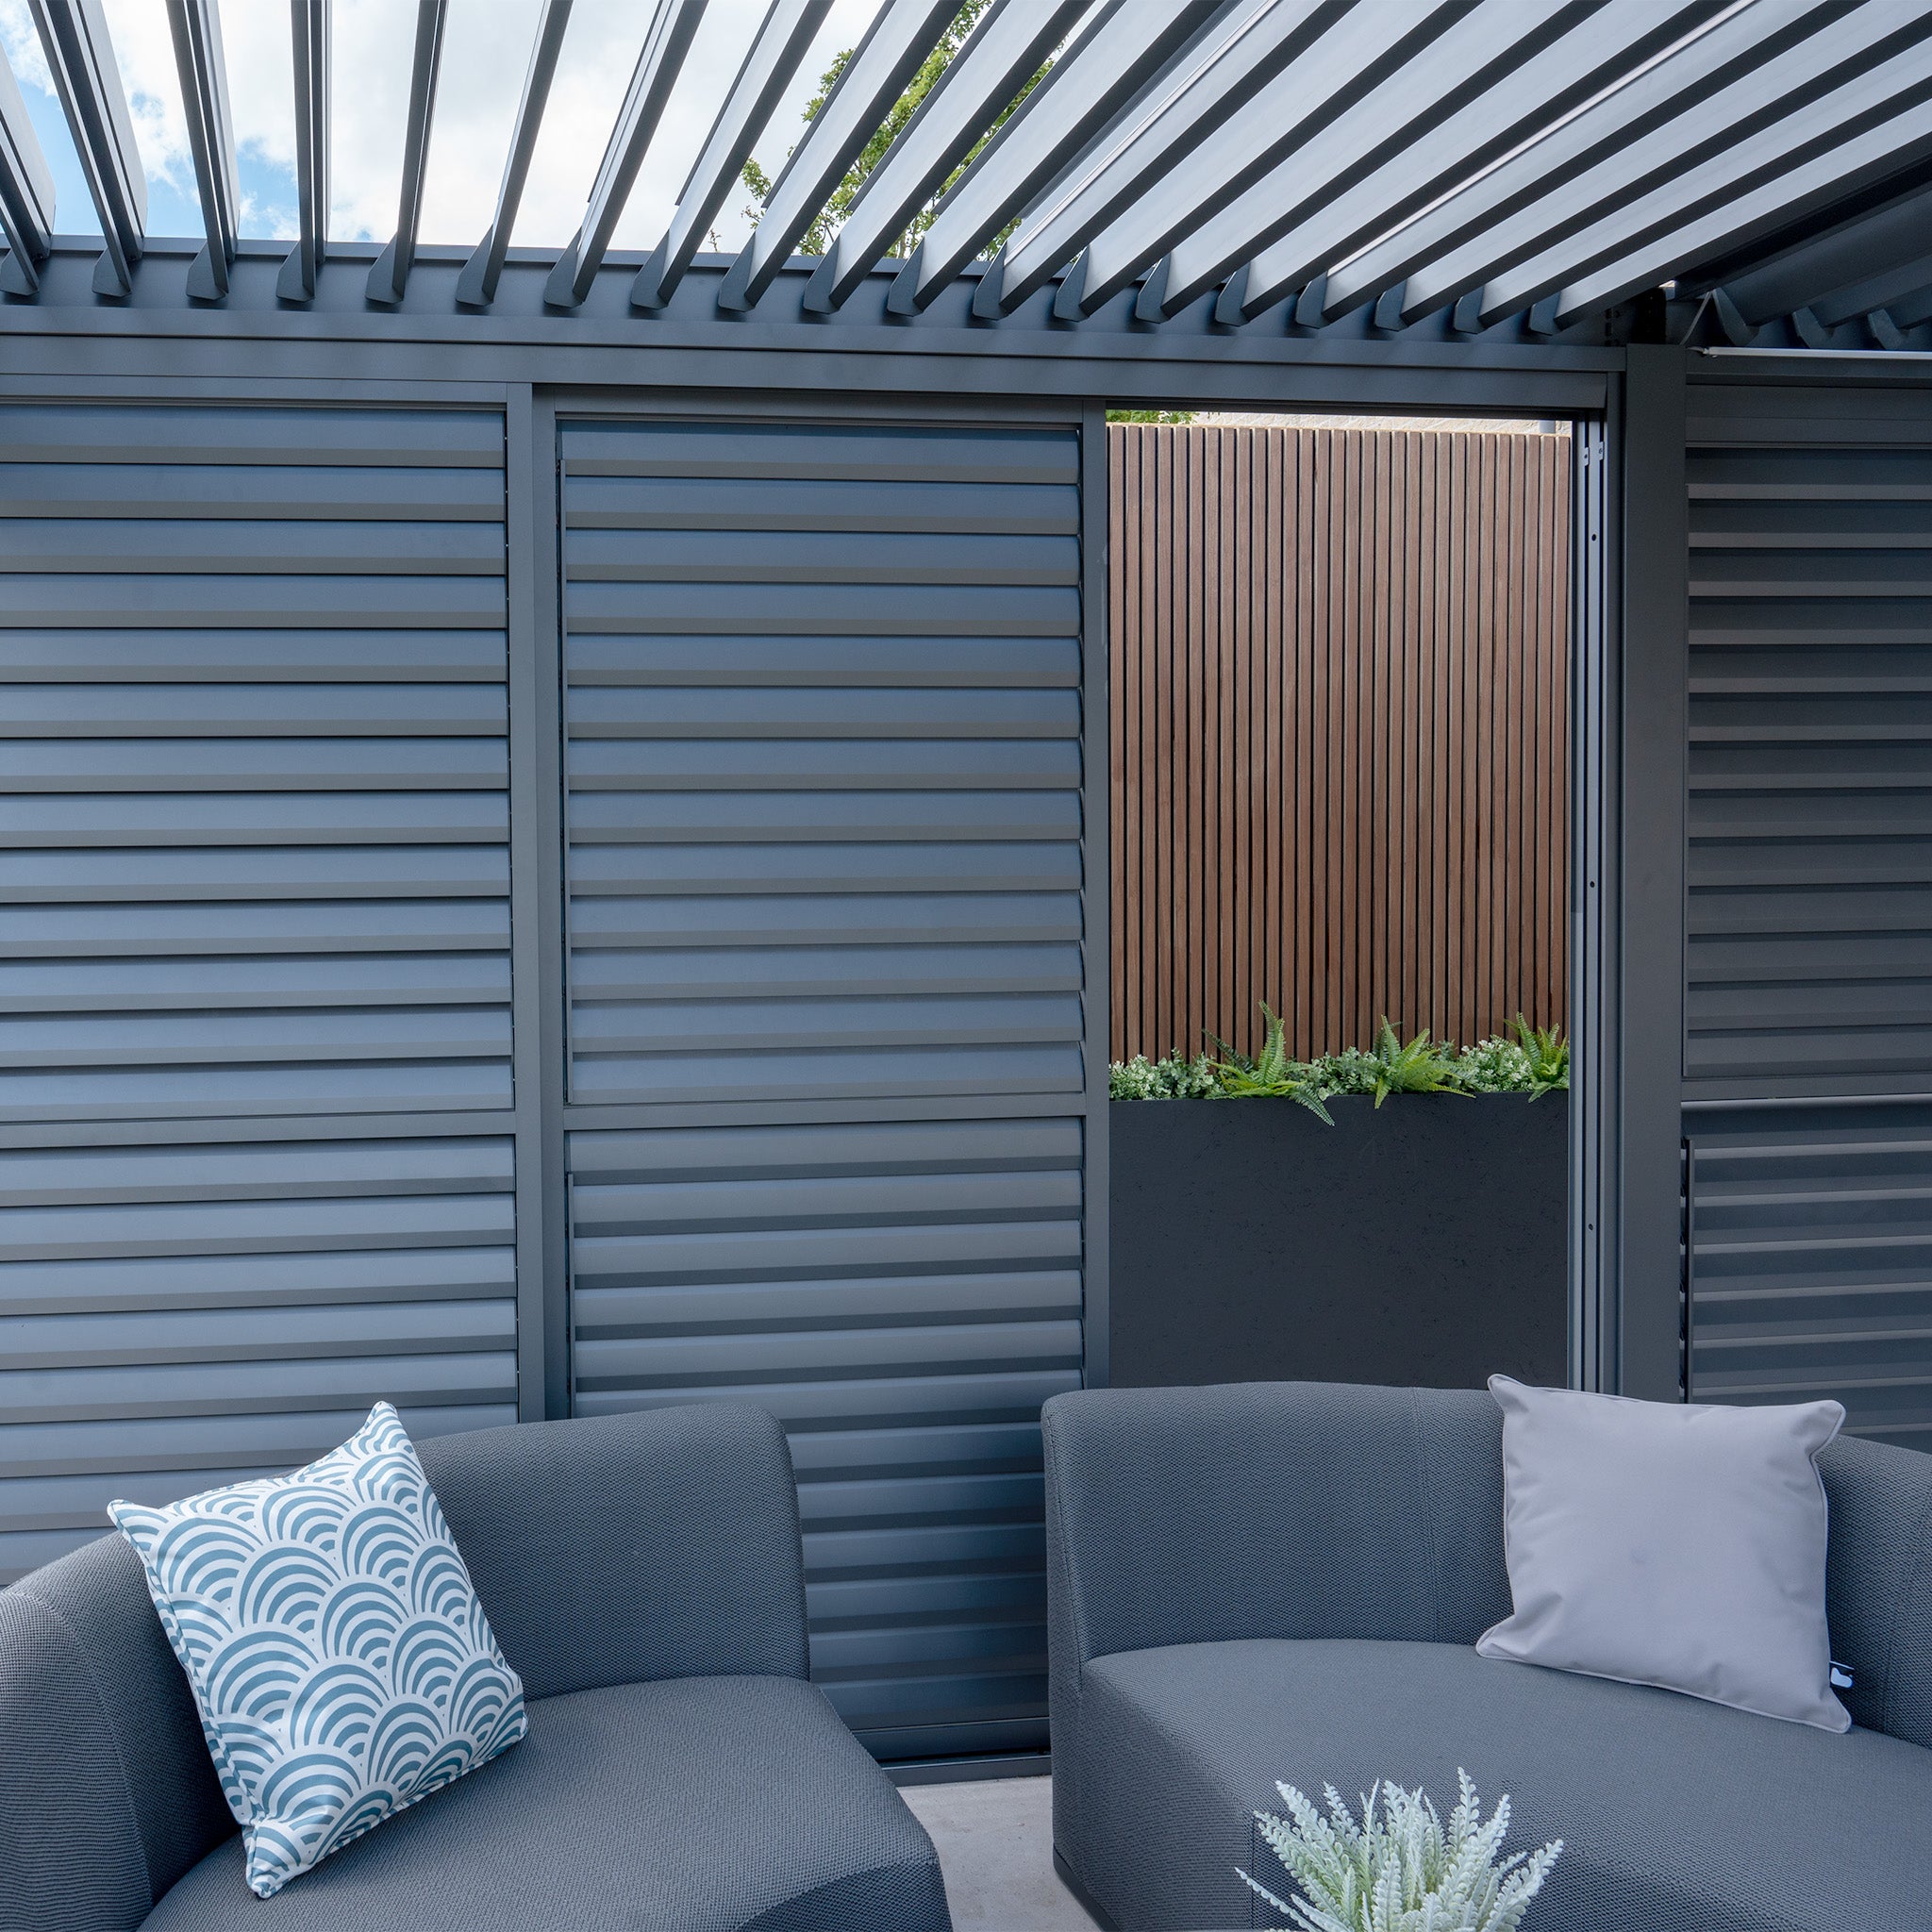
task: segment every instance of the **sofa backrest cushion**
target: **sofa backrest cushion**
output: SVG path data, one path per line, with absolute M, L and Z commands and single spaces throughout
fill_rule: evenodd
M 1852 1670 L 1853 1685 L 1838 1693 L 1857 1725 L 1932 1749 L 1932 1454 L 1840 1436 L 1817 1458 L 1828 1503 L 1827 1612 L 1833 1657 Z
M 1511 1607 L 1502 1548 L 1501 1414 L 1488 1393 L 1294 1383 L 1165 1390 L 1089 1391 L 1057 1397 L 1046 1406 L 1050 1561 L 1055 1567 L 1056 1631 L 1081 1657 L 1182 1642 L 1253 1638 L 1359 1637 L 1469 1643 Z
M 418 1451 L 498 1642 L 532 1700 L 569 1691 L 691 1675 L 808 1674 L 804 1588 L 795 1491 L 784 1432 L 766 1410 L 722 1403 L 506 1427 L 423 1440 Z

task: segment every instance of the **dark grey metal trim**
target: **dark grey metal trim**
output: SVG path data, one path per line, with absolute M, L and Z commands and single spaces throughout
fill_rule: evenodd
M 331 0 L 291 0 L 295 117 L 298 241 L 282 264 L 275 288 L 275 296 L 287 302 L 308 302 L 315 296 L 326 250 L 329 183 Z
M 1621 772 L 1617 753 L 1621 713 L 1620 582 L 1611 561 L 1620 549 L 1619 498 L 1612 485 L 1613 458 L 1622 452 L 1606 423 L 1581 420 L 1574 425 L 1573 466 L 1571 697 L 1571 1031 L 1573 1042 L 1570 1154 L 1570 1382 L 1593 1391 L 1614 1389 L 1618 1232 L 1619 956 L 1617 946 Z
M 431 134 L 447 0 L 419 0 L 396 232 L 369 272 L 366 293 L 370 302 L 391 306 L 401 302 L 414 260 Z
M 1084 412 L 1081 425 L 1081 541 L 1083 945 L 1085 1093 L 1083 1258 L 1085 1387 L 1105 1387 L 1109 1381 L 1109 1096 L 1111 914 L 1109 625 L 1107 603 L 1110 519 L 1109 466 L 1105 408 L 1094 406 Z
M 1621 820 L 1620 920 L 1603 935 L 1618 955 L 1621 982 L 1616 1392 L 1657 1401 L 1681 1399 L 1679 1292 L 1681 1224 L 1679 1158 L 1684 1040 L 1686 754 L 1688 726 L 1689 538 L 1686 474 L 1686 351 L 1664 347 L 1631 348 L 1623 413 Z
M 663 308 L 689 269 L 712 221 L 829 11 L 832 0 L 774 0 L 685 184 L 664 237 L 639 272 L 629 295 L 632 306 L 647 309 Z
M 147 191 L 124 89 L 101 0 L 28 0 L 102 228 L 105 248 L 92 278 L 93 292 L 109 297 L 126 295 L 131 286 L 131 267 L 143 252 Z
M 570 16 L 572 0 L 544 0 L 491 223 L 459 276 L 455 300 L 463 306 L 485 307 L 493 298 L 520 204 Z
M 234 140 L 216 0 L 168 0 L 169 14 L 208 243 L 190 270 L 187 287 L 191 298 L 214 300 L 225 295 L 237 243 L 239 197 Z
M 571 308 L 582 304 L 595 278 L 646 150 L 656 131 L 703 12 L 705 0 L 658 0 L 623 107 L 608 141 L 577 234 L 562 253 L 545 284 L 543 300 L 554 307 Z
M 4 51 L 0 51 L 0 223 L 9 244 L 9 253 L 0 264 L 0 292 L 30 296 L 39 286 L 37 265 L 51 249 L 56 197 L 53 179 Z

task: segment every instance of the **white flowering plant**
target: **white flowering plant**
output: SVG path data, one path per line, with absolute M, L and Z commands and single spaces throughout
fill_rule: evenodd
M 1511 1809 L 1507 1793 L 1486 1822 L 1471 1777 L 1458 1769 L 1458 1800 L 1445 1827 L 1427 1794 L 1379 1781 L 1362 1801 L 1358 1822 L 1331 1785 L 1324 1788 L 1326 1814 L 1292 1786 L 1276 1784 L 1290 1817 L 1256 1813 L 1261 1833 L 1303 1894 L 1286 1902 L 1244 1871 L 1239 1875 L 1275 1909 L 1289 1915 L 1284 1932 L 1515 1932 L 1563 1848 L 1560 1840 L 1501 1858 Z

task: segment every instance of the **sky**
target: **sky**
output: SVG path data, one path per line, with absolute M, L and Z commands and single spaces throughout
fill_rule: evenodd
M 449 0 L 419 240 L 474 245 L 491 221 L 540 8 L 540 0 Z M 334 0 L 330 239 L 387 241 L 395 230 L 415 14 L 413 0 Z M 591 182 L 633 70 L 651 9 L 641 0 L 575 0 L 511 244 L 558 248 L 576 231 Z M 223 0 L 221 24 L 238 155 L 242 236 L 293 239 L 296 211 L 291 10 L 286 0 Z M 202 224 L 165 0 L 104 0 L 146 177 L 150 237 L 200 238 Z M 661 236 L 687 172 L 765 11 L 765 0 L 711 0 L 612 241 L 617 248 L 651 248 Z M 98 235 L 99 227 L 25 0 L 0 0 L 0 39 L 56 180 L 56 232 Z M 856 44 L 880 0 L 839 0 L 756 151 L 773 175 L 802 130 L 800 111 L 836 51 Z M 748 235 L 746 192 L 729 195 L 715 225 L 720 246 L 733 249 Z

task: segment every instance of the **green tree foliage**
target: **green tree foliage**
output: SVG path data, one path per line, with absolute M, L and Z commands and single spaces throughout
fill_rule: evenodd
M 1186 425 L 1195 421 L 1195 411 L 1152 408 L 1109 408 L 1107 412 L 1107 420 L 1111 423 L 1124 423 L 1163 425 Z
M 800 239 L 799 251 L 809 256 L 825 255 L 875 167 L 941 78 L 989 6 L 991 0 L 963 0 L 947 29 Z M 1028 79 L 962 161 L 911 218 L 889 253 L 899 257 L 909 255 L 918 237 L 929 227 L 940 201 L 989 140 L 1024 101 L 1046 71 L 1044 65 Z M 804 121 L 815 120 L 852 57 L 853 48 L 841 51 L 821 78 L 818 91 L 803 108 Z M 774 183 L 753 158 L 746 161 L 741 177 L 758 203 L 744 211 L 755 227 Z M 991 255 L 1004 242 L 1010 227 L 993 238 L 986 252 Z

